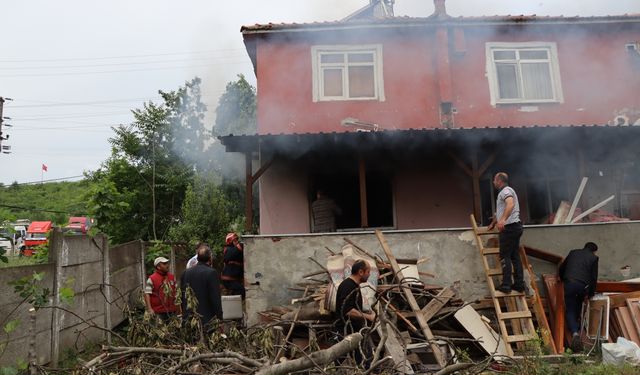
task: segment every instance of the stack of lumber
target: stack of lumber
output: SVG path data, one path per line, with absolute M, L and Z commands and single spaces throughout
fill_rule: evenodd
M 506 355 L 506 350 L 497 329 L 497 323 L 490 304 L 461 300 L 455 287 L 438 285 L 434 275 L 419 271 L 417 266 L 429 260 L 423 259 L 396 259 L 382 232 L 376 232 L 382 251 L 375 254 L 347 238 L 341 253 L 327 249 L 330 253 L 325 267 L 314 259 L 309 259 L 320 268 L 317 272 L 306 274 L 304 280 L 289 289 L 302 292 L 301 298 L 294 298 L 289 306 L 274 306 L 260 313 L 266 324 L 282 327 L 285 337 L 283 345 L 292 344 L 303 350 L 315 347 L 323 348 L 331 345 L 332 333 L 335 341 L 335 323 L 338 317 L 335 313 L 335 292 L 341 280 L 348 276 L 353 259 L 366 259 L 373 267 L 367 287 L 376 291 L 368 295 L 363 292 L 363 309 L 367 311 L 367 304 L 377 317 L 368 336 L 374 349 L 379 345 L 390 359 L 386 366 L 402 373 L 411 373 L 437 370 L 456 360 L 455 353 L 465 352 L 479 359 L 492 355 Z M 477 313 L 482 308 L 484 316 Z

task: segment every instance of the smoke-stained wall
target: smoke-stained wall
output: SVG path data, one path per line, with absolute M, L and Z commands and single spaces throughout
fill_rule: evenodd
M 523 17 L 522 21 L 497 24 L 479 22 L 472 26 L 463 22 L 443 26 L 420 19 L 423 26 L 389 25 L 385 27 L 368 27 L 363 25 L 342 30 L 280 32 L 245 36 L 256 39 L 256 52 L 258 93 L 258 130 L 260 134 L 336 132 L 353 131 L 340 124 L 348 116 L 367 122 L 379 124 L 382 129 L 432 128 L 445 126 L 464 127 L 526 126 L 538 124 L 562 125 L 579 124 L 608 124 L 619 114 L 629 114 L 631 124 L 640 118 L 640 102 L 636 99 L 640 88 L 640 57 L 628 51 L 625 45 L 640 40 L 640 22 L 584 23 L 560 23 L 548 24 Z M 560 80 L 563 96 L 562 102 L 531 104 L 491 104 L 486 62 L 486 44 L 490 42 L 554 42 L 557 47 Z M 382 44 L 383 60 L 384 100 L 313 101 L 311 48 L 316 45 L 367 45 Z M 451 101 L 454 120 L 445 124 L 440 114 L 442 101 Z M 436 32 L 445 33 L 448 43 L 436 43 Z M 442 61 L 449 61 L 449 69 L 442 69 Z M 440 98 L 448 92 L 452 98 Z M 448 59 L 437 58 L 444 53 Z

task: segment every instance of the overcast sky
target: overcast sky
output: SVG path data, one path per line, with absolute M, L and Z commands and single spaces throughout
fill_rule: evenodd
M 15 99 L 5 104 L 4 114 L 13 128 L 6 129 L 12 154 L 0 154 L 0 183 L 40 181 L 41 165 L 47 164 L 44 180 L 79 176 L 86 170 L 95 170 L 109 155 L 110 126 L 132 121 L 131 109 L 140 107 L 144 101 L 158 100 L 157 90 L 173 90 L 197 75 L 203 79 L 204 100 L 212 112 L 226 83 L 242 72 L 255 84 L 250 61 L 246 54 L 239 29 L 242 24 L 277 22 L 308 22 L 340 19 L 367 4 L 369 0 L 187 0 L 177 1 L 155 0 L 116 0 L 102 1 L 80 0 L 40 0 L 22 1 L 0 0 L 0 96 Z M 640 0 L 566 0 L 546 1 L 496 0 L 447 0 L 448 13 L 455 16 L 523 14 L 581 16 L 640 13 Z M 429 0 L 396 0 L 396 14 L 420 17 L 433 13 L 433 2 Z

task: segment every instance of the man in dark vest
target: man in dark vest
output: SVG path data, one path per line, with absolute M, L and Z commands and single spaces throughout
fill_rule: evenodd
M 188 269 L 183 273 L 181 278 L 182 300 L 182 306 L 185 320 L 189 319 L 193 312 L 188 306 L 186 292 L 188 288 L 191 288 L 198 303 L 195 311 L 201 318 L 203 326 L 205 332 L 211 328 L 211 323 L 214 318 L 221 320 L 223 319 L 219 278 L 217 271 L 211 267 L 212 255 L 211 249 L 207 245 L 203 244 L 197 249 L 197 265 Z
M 565 308 L 566 320 L 568 327 L 572 334 L 571 345 L 572 350 L 577 352 L 582 350 L 582 342 L 579 335 L 581 310 L 583 301 L 595 294 L 598 276 L 598 263 L 599 259 L 595 254 L 598 249 L 597 245 L 592 242 L 587 242 L 582 249 L 571 250 L 560 266 L 559 271 L 559 275 L 563 282 L 564 288 Z
M 244 245 L 240 242 L 237 234 L 232 232 L 226 235 L 225 246 L 223 250 L 223 259 L 224 265 L 221 278 L 223 286 L 229 291 L 230 295 L 241 295 L 243 301 L 245 297 L 244 276 L 244 258 L 243 254 L 244 250 Z
M 164 257 L 158 257 L 154 260 L 155 272 L 150 275 L 145 284 L 144 297 L 147 312 L 157 316 L 163 320 L 167 320 L 170 316 L 181 313 L 181 307 L 175 305 L 176 289 L 176 283 L 174 275 L 169 272 L 169 260 Z

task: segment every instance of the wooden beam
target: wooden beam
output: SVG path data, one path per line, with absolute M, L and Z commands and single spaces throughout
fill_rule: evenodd
M 416 313 L 416 318 L 420 326 L 421 331 L 432 349 L 434 358 L 435 358 L 438 365 L 444 368 L 446 364 L 439 346 L 435 340 L 433 335 L 422 313 L 419 313 L 420 308 L 412 292 L 409 288 L 401 288 L 413 312 Z M 393 270 L 396 274 L 396 279 L 401 280 L 404 278 L 398 264 L 381 231 L 376 229 L 375 233 L 391 265 Z
M 571 223 L 575 223 L 577 222 L 591 213 L 602 207 L 608 203 L 615 198 L 615 195 L 611 195 L 611 196 L 587 210 L 582 213 L 575 218 L 571 220 Z
M 448 152 L 449 155 L 458 165 L 468 176 L 472 177 L 474 175 L 473 174 L 470 168 L 459 158 L 454 154 L 452 152 Z
M 245 218 L 245 233 L 251 233 L 253 229 L 253 184 L 252 161 L 252 153 L 248 151 L 245 155 Z
M 543 341 L 551 351 L 552 354 L 558 354 L 548 321 L 544 311 L 544 308 L 540 299 L 540 293 L 537 286 L 535 274 L 526 254 L 524 247 L 521 245 L 520 250 L 521 260 L 525 269 L 528 271 L 530 278 L 530 286 L 534 293 L 534 300 L 532 305 L 537 322 L 540 329 Z
M 565 223 L 570 223 L 573 216 L 578 203 L 579 202 L 584 189 L 588 180 L 588 178 L 587 177 L 583 177 L 573 201 L 568 214 L 566 218 Z
M 366 228 L 369 226 L 368 221 L 367 200 L 366 177 L 366 167 L 364 159 L 361 155 L 359 161 L 359 177 L 360 199 L 361 227 Z
M 635 291 L 637 292 L 633 292 L 617 294 L 608 295 L 608 296 L 610 300 L 610 309 L 626 306 L 626 300 L 630 298 L 640 298 L 640 291 Z
M 488 157 L 479 169 L 479 174 L 482 175 L 485 173 L 489 166 L 491 166 L 492 165 L 496 158 L 496 153 L 494 152 Z
M 480 185 L 480 174 L 478 164 L 478 157 L 477 152 L 474 152 L 472 158 L 472 177 L 473 197 L 474 213 L 474 217 L 482 222 L 481 202 Z
M 262 165 L 254 175 L 253 173 L 252 179 L 252 183 L 255 183 L 267 169 L 271 166 L 274 161 L 274 158 L 271 158 L 268 162 Z
M 563 262 L 563 257 L 556 254 L 551 253 L 547 251 L 534 248 L 525 245 L 524 247 L 526 255 L 534 258 L 550 262 L 558 265 Z
M 626 293 L 640 291 L 640 283 L 636 282 L 619 282 L 601 281 L 597 281 L 596 292 L 601 293 Z
M 455 296 L 455 291 L 450 288 L 444 288 L 441 292 L 425 305 L 420 311 L 424 318 L 427 322 L 452 298 Z

